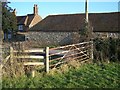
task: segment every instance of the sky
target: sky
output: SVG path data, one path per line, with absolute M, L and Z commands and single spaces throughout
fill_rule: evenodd
M 39 15 L 43 18 L 44 18 L 49 15 L 64 14 L 69 14 L 84 13 L 85 11 L 85 2 L 12 2 L 8 5 L 14 9 L 15 7 L 17 11 L 17 16 L 27 15 L 28 14 L 32 14 L 33 12 L 33 8 L 34 4 L 37 4 L 39 9 Z M 89 2 L 89 7 L 88 9 L 89 13 L 96 13 L 111 12 L 118 12 L 118 2 Z

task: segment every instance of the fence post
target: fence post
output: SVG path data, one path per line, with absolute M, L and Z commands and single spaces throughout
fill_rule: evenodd
M 49 47 L 46 47 L 45 52 L 46 53 L 45 60 L 45 69 L 48 74 L 49 70 Z
M 91 59 L 93 60 L 94 59 L 93 54 L 93 41 L 91 41 Z
M 35 77 L 35 70 L 33 68 L 32 73 L 32 77 Z
M 10 47 L 10 59 L 12 65 L 13 62 L 13 47 Z

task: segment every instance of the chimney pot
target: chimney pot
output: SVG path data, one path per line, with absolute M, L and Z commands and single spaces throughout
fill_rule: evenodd
M 38 14 L 38 8 L 36 4 L 34 4 L 34 14 Z

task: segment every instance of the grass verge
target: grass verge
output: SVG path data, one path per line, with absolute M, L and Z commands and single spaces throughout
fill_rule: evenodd
M 107 64 L 88 64 L 82 65 L 78 67 L 73 67 L 66 65 L 63 66 L 59 69 L 55 69 L 49 72 L 51 73 L 47 74 L 45 72 L 37 74 L 35 78 L 23 76 L 15 78 L 7 78 L 3 77 L 2 83 L 2 87 L 5 88 L 120 88 L 120 69 L 120 65 L 117 63 L 111 63 Z

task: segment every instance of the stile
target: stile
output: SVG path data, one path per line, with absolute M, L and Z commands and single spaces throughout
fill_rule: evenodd
M 21 50 L 21 51 L 17 51 L 17 50 L 15 50 L 13 51 L 13 48 L 11 46 L 10 53 L 11 55 L 10 56 L 11 56 L 11 58 L 13 58 L 13 53 L 15 53 L 15 52 L 20 52 L 22 55 L 14 56 L 14 58 L 20 58 L 20 59 L 44 59 L 44 56 L 41 56 L 41 55 L 25 55 L 25 53 L 32 53 L 33 52 L 34 53 L 35 52 L 35 53 L 44 53 L 44 49 L 41 48 L 40 49 Z M 44 65 L 44 63 L 43 62 L 30 62 L 29 60 L 28 62 L 23 62 L 23 64 L 24 66 L 32 66 L 33 68 L 31 69 L 31 75 L 32 77 L 35 77 L 35 69 L 34 69 L 34 66 Z M 47 64 L 47 66 L 46 66 L 48 68 L 49 65 Z M 47 69 L 47 73 L 49 69 Z M 48 53 L 49 53 L 49 52 Z M 49 54 L 48 54 L 49 55 Z M 48 59 L 47 59 L 48 60 Z

